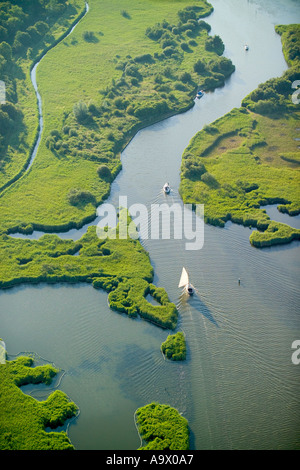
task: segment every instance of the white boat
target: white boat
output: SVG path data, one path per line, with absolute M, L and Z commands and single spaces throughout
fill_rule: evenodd
M 194 291 L 194 289 L 190 282 L 189 281 L 189 277 L 188 273 L 184 267 L 183 267 L 181 276 L 180 281 L 178 287 L 184 287 L 184 289 L 189 295 L 193 295 Z
M 201 90 L 197 92 L 196 98 L 200 99 L 204 94 L 205 93 Z
M 249 46 L 246 44 L 244 47 L 245 51 L 248 51 L 249 50 Z
M 169 194 L 171 190 L 169 184 L 169 183 L 165 183 L 163 187 L 163 191 L 168 194 L 168 192 Z

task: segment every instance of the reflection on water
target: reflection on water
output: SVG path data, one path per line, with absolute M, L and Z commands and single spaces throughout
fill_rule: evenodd
M 77 449 L 136 449 L 140 444 L 133 418 L 135 409 L 152 401 L 173 405 L 188 419 L 191 430 L 191 447 L 197 449 L 243 449 L 299 448 L 299 404 L 300 390 L 297 367 L 291 363 L 291 343 L 300 337 L 299 312 L 299 242 L 263 250 L 252 247 L 248 241 L 251 230 L 228 222 L 224 229 L 205 225 L 204 248 L 196 252 L 186 251 L 184 240 L 154 240 L 142 238 L 141 242 L 148 251 L 155 271 L 155 283 L 166 288 L 171 300 L 176 303 L 180 314 L 178 328 L 186 334 L 188 353 L 185 363 L 172 363 L 162 356 L 160 346 L 170 332 L 156 327 L 140 319 L 130 319 L 109 309 L 107 305 L 107 294 L 88 285 L 27 286 L 17 287 L 0 293 L 1 335 L 10 354 L 29 349 L 52 361 L 66 372 L 60 387 L 80 406 L 80 416 L 69 428 L 69 436 Z M 129 205 L 138 202 L 148 206 L 155 202 L 181 203 L 178 192 L 181 155 L 193 135 L 205 125 L 240 104 L 241 99 L 259 83 L 270 77 L 281 75 L 286 66 L 281 51 L 280 39 L 274 33 L 274 22 L 294 22 L 299 8 L 292 0 L 268 2 L 268 14 L 262 8 L 266 2 L 233 0 L 212 0 L 215 12 L 208 20 L 214 33 L 220 34 L 226 45 L 226 52 L 238 68 L 225 87 L 205 96 L 186 114 L 174 117 L 140 132 L 122 154 L 123 169 L 113 184 L 109 202 L 117 204 L 119 195 L 127 195 Z M 187 299 L 177 287 L 183 265 L 187 267 L 197 293 Z M 172 192 L 168 198 L 160 191 L 166 180 L 170 182 Z M 79 238 L 85 231 L 84 227 L 79 231 L 70 231 L 62 236 Z M 250 45 L 249 54 L 245 55 L 243 44 L 247 41 Z

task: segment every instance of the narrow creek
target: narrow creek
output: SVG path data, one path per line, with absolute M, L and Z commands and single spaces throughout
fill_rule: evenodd
M 42 100 L 39 92 L 38 87 L 36 76 L 36 72 L 38 67 L 43 59 L 46 55 L 48 51 L 33 65 L 30 75 L 32 84 L 34 88 L 36 94 L 38 107 L 39 119 L 39 127 L 37 139 L 30 157 L 26 171 L 30 169 L 33 163 L 37 153 L 40 143 L 42 135 L 43 129 L 43 119 Z M 84 17 L 89 11 L 89 6 L 87 2 L 85 4 L 85 12 L 72 27 L 66 36 L 62 36 L 64 37 L 55 45 L 58 45 L 61 41 L 65 40 L 68 36 L 70 36 L 78 24 Z
M 159 347 L 169 333 L 141 320 L 131 320 L 110 310 L 107 305 L 107 294 L 88 285 L 20 286 L 0 293 L 1 335 L 10 354 L 17 354 L 21 351 L 32 351 L 54 363 L 66 372 L 59 386 L 80 406 L 80 415 L 68 428 L 70 439 L 77 449 L 136 449 L 140 444 L 133 418 L 135 409 L 152 401 L 167 403 L 177 408 L 189 420 L 192 449 L 248 449 L 299 448 L 300 388 L 297 366 L 291 363 L 291 343 L 300 337 L 298 276 L 299 270 L 299 243 L 259 250 L 249 244 L 250 229 L 228 223 L 223 229 L 205 225 L 204 246 L 199 252 L 185 251 L 185 240 L 160 240 L 140 239 L 150 256 L 155 272 L 155 283 L 166 288 L 171 300 L 177 304 L 180 315 L 178 329 L 185 331 L 189 355 L 184 363 L 170 363 L 162 357 Z M 127 196 L 129 205 L 139 202 L 150 208 L 151 203 L 165 202 L 182 204 L 178 192 L 182 151 L 197 131 L 240 104 L 243 97 L 268 78 L 281 75 L 286 68 L 280 41 L 274 30 L 274 24 L 295 22 L 300 16 L 300 4 L 292 0 L 226 0 L 210 0 L 216 10 L 206 21 L 212 25 L 212 34 L 220 34 L 226 46 L 225 55 L 231 58 L 237 70 L 223 87 L 197 101 L 191 110 L 140 131 L 122 153 L 123 169 L 113 184 L 109 202 L 117 206 L 119 196 Z M 198 294 L 187 302 L 177 287 L 182 265 L 187 266 Z M 87 230 L 85 226 L 80 229 L 58 234 L 62 237 L 77 239 Z M 160 189 L 166 180 L 170 182 L 172 193 L 167 199 Z M 250 47 L 246 54 L 243 47 L 246 42 Z M 37 238 L 43 234 L 36 232 L 30 237 Z

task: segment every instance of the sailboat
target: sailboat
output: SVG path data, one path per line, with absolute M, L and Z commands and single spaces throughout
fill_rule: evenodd
M 194 289 L 192 285 L 191 285 L 189 281 L 189 277 L 188 273 L 184 267 L 183 267 L 181 276 L 180 281 L 178 287 L 184 287 L 184 289 L 189 295 L 193 295 L 194 291 Z

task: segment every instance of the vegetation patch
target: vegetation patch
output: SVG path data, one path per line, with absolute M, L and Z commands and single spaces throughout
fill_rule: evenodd
M 0 3 L 0 78 L 5 84 L 5 102 L 0 105 L 0 191 L 20 176 L 24 171 L 27 165 L 36 140 L 38 128 L 38 120 L 35 94 L 30 79 L 29 72 L 34 62 L 38 60 L 41 54 L 53 46 L 70 28 L 84 7 L 84 2 L 72 0 L 65 2 L 58 0 L 37 0 L 33 2 L 22 2 L 6 1 Z
M 108 298 L 109 304 L 112 309 L 132 317 L 139 316 L 164 328 L 173 329 L 177 326 L 178 313 L 175 305 L 171 303 L 164 289 L 153 285 L 153 270 L 147 253 L 143 248 L 138 240 L 119 238 L 117 229 L 116 239 L 107 238 L 99 239 L 96 231 L 96 227 L 92 225 L 79 241 L 61 239 L 56 235 L 46 234 L 38 240 L 24 240 L 6 235 L 0 236 L 0 288 L 6 288 L 23 283 L 89 282 L 96 288 L 105 289 L 109 294 Z M 149 293 L 159 304 L 153 305 L 145 299 Z
M 189 430 L 187 420 L 175 409 L 168 405 L 152 403 L 140 408 L 136 412 L 136 421 L 141 438 L 147 443 L 138 450 L 189 450 Z
M 43 100 L 44 131 L 34 163 L 29 172 L 2 194 L 0 214 L 2 231 L 15 230 L 17 226 L 34 226 L 49 231 L 78 227 L 95 217 L 95 205 L 101 204 L 108 195 L 111 183 L 121 169 L 120 152 L 139 129 L 156 121 L 186 110 L 194 105 L 194 98 L 199 87 L 209 91 L 223 84 L 225 79 L 235 70 L 233 64 L 212 47 L 209 51 L 205 45 L 211 28 L 204 20 L 197 21 L 211 12 L 213 8 L 204 0 L 199 1 L 161 2 L 145 2 L 117 0 L 112 3 L 106 0 L 102 2 L 91 2 L 89 11 L 70 36 L 59 44 L 46 55 L 38 68 L 37 77 L 40 94 Z M 78 189 L 83 193 L 90 192 L 92 196 L 74 204 L 73 191 Z M 53 85 L 61 90 L 59 94 L 54 92 Z M 15 200 L 27 202 L 23 204 L 14 204 Z M 104 173 L 103 166 L 108 167 Z
M 279 210 L 292 216 L 300 213 L 299 184 L 299 149 L 296 141 L 299 118 L 299 110 L 292 100 L 292 83 L 299 74 L 299 56 L 293 53 L 289 61 L 291 67 L 282 77 L 269 80 L 261 85 L 243 100 L 241 108 L 233 110 L 209 126 L 205 126 L 191 141 L 182 158 L 180 193 L 185 203 L 205 203 L 205 222 L 215 225 L 224 226 L 227 220 L 259 229 L 251 234 L 250 241 L 256 248 L 289 242 L 300 237 L 300 231 L 283 224 L 271 221 L 262 206 L 269 204 L 279 204 Z M 298 25 L 276 27 L 283 36 L 283 47 L 292 47 L 295 51 L 299 45 Z
M 186 359 L 186 344 L 184 334 L 181 332 L 177 332 L 176 334 L 168 336 L 166 341 L 162 343 L 161 348 L 162 351 L 165 356 L 169 359 L 175 361 L 181 361 Z
M 62 392 L 57 390 L 49 395 L 46 401 L 38 401 L 22 392 L 20 388 L 22 385 L 43 383 L 50 384 L 53 378 L 59 371 L 52 366 L 48 365 L 33 367 L 33 359 L 29 357 L 20 357 L 15 360 L 0 365 L 0 381 L 1 385 L 0 404 L 0 419 L 1 423 L 0 444 L 0 450 L 70 450 L 74 449 L 65 431 L 46 432 L 45 428 L 49 427 L 53 429 L 64 424 L 66 420 L 76 415 L 78 410 L 76 405 Z

